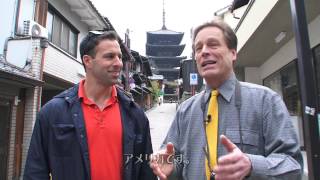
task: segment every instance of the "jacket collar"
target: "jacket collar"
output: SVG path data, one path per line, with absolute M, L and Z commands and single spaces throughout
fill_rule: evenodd
M 75 101 L 79 99 L 78 94 L 79 84 L 77 84 L 72 87 L 53 97 L 56 98 L 64 98 L 69 104 L 73 104 Z M 124 104 L 127 108 L 128 107 L 135 104 L 134 103 L 133 99 L 130 94 L 129 94 L 125 91 L 119 87 L 116 87 L 117 91 L 117 96 L 119 100 L 119 102 Z

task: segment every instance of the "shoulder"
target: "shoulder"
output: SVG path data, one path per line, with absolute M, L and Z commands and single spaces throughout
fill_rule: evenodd
M 252 83 L 244 82 L 240 82 L 241 89 L 242 91 L 252 95 L 253 94 L 265 96 L 271 97 L 274 96 L 278 96 L 278 93 L 277 93 L 273 90 L 265 86 L 260 85 Z
M 78 97 L 77 95 L 78 89 L 78 85 L 76 85 L 66 90 L 55 96 L 44 105 L 42 106 L 40 110 L 40 114 L 53 113 L 51 112 L 55 113 L 60 114 L 59 111 L 62 112 L 66 110 L 69 106 L 70 102 Z
M 117 91 L 118 100 L 119 100 L 121 106 L 125 108 L 125 110 L 129 112 L 134 116 L 138 116 L 145 113 L 144 112 L 143 109 L 137 104 L 135 103 L 133 98 L 132 95 L 123 89 L 118 87 L 116 87 Z
M 131 93 L 130 93 L 126 91 L 120 86 L 115 86 L 118 94 L 120 93 L 121 94 L 125 96 L 130 99 L 132 99 L 133 98 Z
M 243 82 L 240 83 L 241 89 L 241 95 L 244 103 L 248 105 L 252 105 L 256 107 L 269 108 L 271 108 L 280 104 L 284 104 L 283 101 L 282 96 L 273 90 L 269 88 L 264 86 L 251 83 Z
M 201 99 L 203 95 L 204 91 L 201 92 L 193 96 L 181 103 L 181 105 L 179 107 L 179 111 L 181 112 L 185 112 L 191 109 L 193 109 L 197 107 L 199 108 L 201 105 Z
M 79 84 L 78 84 L 74 85 L 75 86 L 68 88 L 70 89 L 65 90 L 57 95 L 53 97 L 55 98 L 52 99 L 59 98 L 63 98 L 67 97 L 71 98 L 77 96 L 78 94 L 78 92 Z
M 120 102 L 124 102 L 131 105 L 135 103 L 133 103 L 134 101 L 133 96 L 131 95 L 132 94 L 126 91 L 122 88 L 118 86 L 116 86 L 117 95 Z

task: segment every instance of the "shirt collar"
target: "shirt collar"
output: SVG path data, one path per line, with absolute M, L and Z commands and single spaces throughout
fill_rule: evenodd
M 85 95 L 84 84 L 85 80 L 84 79 L 80 81 L 79 86 L 78 95 L 79 99 L 82 99 L 84 103 L 88 104 L 89 105 L 93 104 L 95 103 L 91 101 L 91 100 L 87 98 L 86 93 Z M 113 103 L 116 102 L 117 102 L 117 91 L 115 85 L 112 86 L 111 96 L 109 100 L 108 101 Z
M 79 84 L 78 95 L 79 98 L 84 98 L 85 97 L 84 88 L 84 84 L 85 80 L 81 80 Z
M 234 94 L 236 81 L 237 81 L 236 77 L 234 73 L 232 73 L 228 79 L 218 88 L 219 94 L 220 95 L 228 102 L 232 101 L 231 100 L 232 95 Z M 205 99 L 208 99 L 210 96 L 210 94 L 213 89 L 206 85 L 205 94 Z

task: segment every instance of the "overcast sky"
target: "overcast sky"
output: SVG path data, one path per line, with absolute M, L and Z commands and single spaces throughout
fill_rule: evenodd
M 145 55 L 146 33 L 148 31 L 160 30 L 163 24 L 162 22 L 163 0 L 115 0 L 111 1 L 101 0 L 91 0 L 100 13 L 108 18 L 123 40 L 126 29 L 130 29 L 131 49 L 138 51 L 141 55 Z M 186 56 L 189 58 L 191 54 L 191 37 L 190 32 L 191 28 L 213 18 L 214 12 L 232 3 L 232 0 L 165 0 L 166 24 L 167 29 L 180 32 L 184 32 L 184 37 L 181 44 L 186 44 L 186 47 L 182 55 Z

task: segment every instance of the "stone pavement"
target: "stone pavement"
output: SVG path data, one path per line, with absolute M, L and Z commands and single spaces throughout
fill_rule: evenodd
M 168 130 L 170 127 L 176 112 L 176 103 L 165 103 L 158 106 L 158 105 L 155 107 L 147 111 L 146 114 L 150 122 L 150 130 L 153 147 L 153 150 L 156 151 L 159 149 L 166 135 Z

